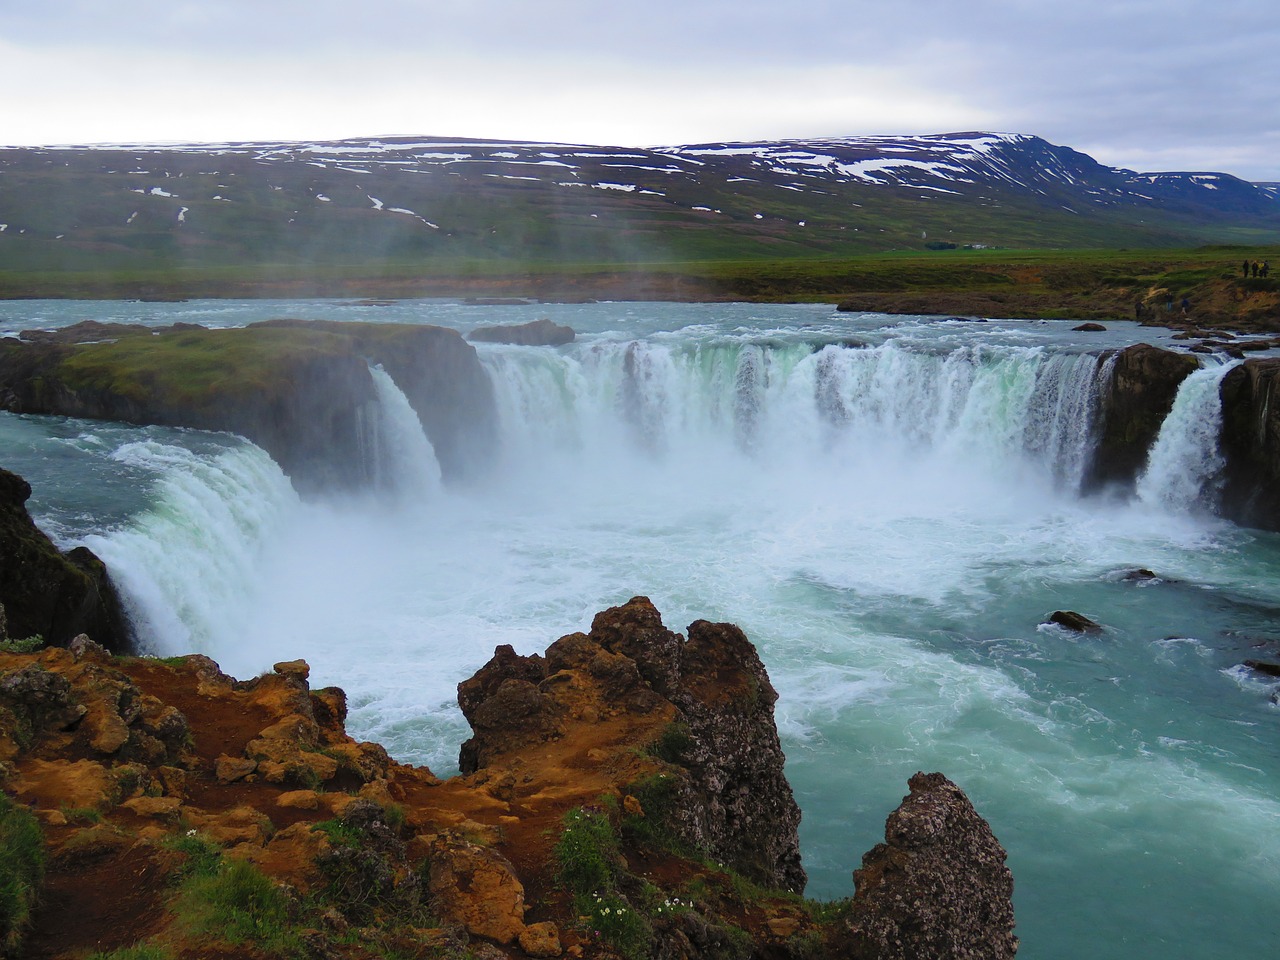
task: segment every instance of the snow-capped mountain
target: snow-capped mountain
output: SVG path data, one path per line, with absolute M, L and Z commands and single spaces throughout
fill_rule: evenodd
M 1220 173 L 1141 173 L 1108 167 L 1075 150 L 1019 134 L 964 133 L 930 136 L 866 137 L 633 148 L 396 136 L 328 142 L 108 145 L 0 149 L 0 255 L 20 266 L 55 259 L 128 263 L 135 255 L 234 262 L 438 257 L 596 260 L 845 253 L 938 244 L 1039 247 L 1156 245 L 1233 239 L 1244 229 L 1255 239 L 1280 239 L 1280 191 Z

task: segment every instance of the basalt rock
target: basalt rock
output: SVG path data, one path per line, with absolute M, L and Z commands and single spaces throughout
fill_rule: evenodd
M 1273 531 L 1280 530 L 1280 406 L 1276 403 L 1280 358 L 1250 359 L 1227 373 L 1221 384 L 1222 420 L 1220 451 L 1225 461 L 1220 509 L 1221 514 L 1239 523 Z
M 523 324 L 513 325 L 494 325 L 475 328 L 467 334 L 467 339 L 471 341 L 531 346 L 557 346 L 573 342 L 576 335 L 574 330 L 567 326 L 557 324 L 549 319 L 544 318 Z
M 1145 464 L 1150 449 L 1172 406 L 1181 382 L 1199 366 L 1194 357 L 1139 343 L 1116 353 L 1113 360 L 1103 359 L 1102 363 L 1111 363 L 1111 375 L 1102 395 L 1099 437 L 1082 481 L 1082 487 L 1087 492 L 1110 486 L 1132 488 Z
M 40 635 L 48 645 L 65 646 L 80 634 L 87 634 L 102 646 L 118 650 L 127 647 L 127 631 L 118 598 L 102 562 L 84 546 L 62 554 L 32 520 L 25 505 L 32 492 L 29 484 L 17 475 L 0 468 L 0 600 L 9 637 L 20 639 Z
M 834 951 L 837 956 L 855 960 L 1006 960 L 1017 951 L 1012 902 L 1013 878 L 1005 863 L 1006 852 L 960 788 L 938 773 L 918 773 L 909 780 L 910 793 L 886 822 L 885 839 L 863 857 L 862 867 L 854 873 L 856 889 L 846 927 Z
M 1090 634 L 1099 634 L 1103 632 L 1102 626 L 1089 618 L 1074 611 L 1056 611 L 1048 618 L 1048 623 L 1054 624 L 1072 632 Z
M 495 408 L 491 387 L 473 348 L 455 331 L 427 325 L 319 322 L 276 320 L 235 329 L 205 329 L 192 325 L 150 329 L 106 324 L 80 325 L 43 337 L 0 341 L 0 408 L 23 413 L 51 414 L 235 432 L 264 447 L 302 489 L 347 489 L 367 486 L 378 474 L 365 455 L 379 428 L 377 393 L 369 365 L 381 365 L 408 398 L 434 447 L 446 480 L 460 479 L 484 468 L 494 448 Z

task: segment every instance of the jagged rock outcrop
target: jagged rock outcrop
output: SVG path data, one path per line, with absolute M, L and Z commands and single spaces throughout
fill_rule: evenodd
M 87 634 L 106 648 L 125 649 L 128 635 L 118 598 L 101 560 L 84 546 L 61 553 L 32 520 L 25 506 L 32 489 L 24 478 L 0 468 L 0 611 L 0 635 L 20 639 L 41 635 L 47 644 L 64 646 L 79 634 Z
M 365 455 L 378 428 L 377 392 L 368 366 L 380 363 L 408 398 L 433 445 L 446 481 L 482 470 L 492 452 L 495 411 L 492 389 L 473 349 L 457 332 L 427 325 L 337 323 L 279 319 L 235 329 L 204 329 L 190 323 L 153 329 L 133 325 L 83 324 L 44 336 L 0 341 L 0 408 L 12 411 L 232 431 L 264 447 L 302 489 L 356 488 L 368 484 L 377 472 Z
M 885 839 L 863 857 L 862 867 L 854 873 L 856 888 L 845 930 L 837 942 L 836 955 L 851 960 L 1005 960 L 1015 955 L 1018 943 L 1014 930 L 1012 875 L 1005 864 L 1006 852 L 960 788 L 938 773 L 918 773 L 909 780 L 910 793 L 886 822 Z
M 476 733 L 463 747 L 459 766 L 471 773 L 510 751 L 562 736 L 566 719 L 589 709 L 592 716 L 617 712 L 660 717 L 664 725 L 663 755 L 675 775 L 666 821 L 684 843 L 764 884 L 799 891 L 807 880 L 800 862 L 797 828 L 801 816 L 783 772 L 784 761 L 772 711 L 777 695 L 753 646 L 736 626 L 697 621 L 688 628 L 688 640 L 667 629 L 649 599 L 640 596 L 595 616 L 590 633 L 566 635 L 549 647 L 545 657 L 520 657 L 506 646 L 474 677 L 459 686 L 459 703 Z M 583 705 L 583 688 L 594 688 L 593 703 Z
M 546 317 L 528 323 L 511 325 L 493 325 L 476 328 L 467 334 L 467 339 L 471 341 L 531 346 L 557 346 L 573 342 L 576 335 L 574 330 L 568 326 L 556 324 Z
M 1111 364 L 1111 377 L 1103 389 L 1101 404 L 1101 425 L 1091 459 L 1081 485 L 1086 492 L 1112 486 L 1131 488 L 1145 465 L 1149 450 L 1171 408 L 1182 380 L 1200 366 L 1194 357 L 1144 344 L 1135 344 L 1099 362 Z
M 1222 515 L 1239 523 L 1273 531 L 1280 530 L 1280 405 L 1274 402 L 1277 397 L 1277 379 L 1280 375 L 1280 358 L 1249 359 L 1227 373 L 1221 384 L 1222 420 L 1220 451 L 1225 461 L 1220 506 Z

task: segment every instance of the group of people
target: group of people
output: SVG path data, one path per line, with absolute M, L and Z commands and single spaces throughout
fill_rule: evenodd
M 1267 277 L 1269 270 L 1269 264 L 1265 260 L 1264 262 L 1244 260 L 1242 266 L 1242 272 L 1244 277 Z

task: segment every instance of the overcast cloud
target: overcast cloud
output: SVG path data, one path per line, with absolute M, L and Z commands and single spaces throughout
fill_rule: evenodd
M 0 144 L 337 138 L 405 134 L 624 145 L 981 130 L 1034 134 L 1088 153 L 1105 163 L 1142 170 L 1219 170 L 1255 180 L 1280 181 L 1280 17 L 1272 0 L 1074 0 L 916 0 L 911 5 L 827 0 L 650 0 L 645 5 L 556 0 L 361 0 L 205 0 L 200 3 L 141 0 L 0 0 Z

